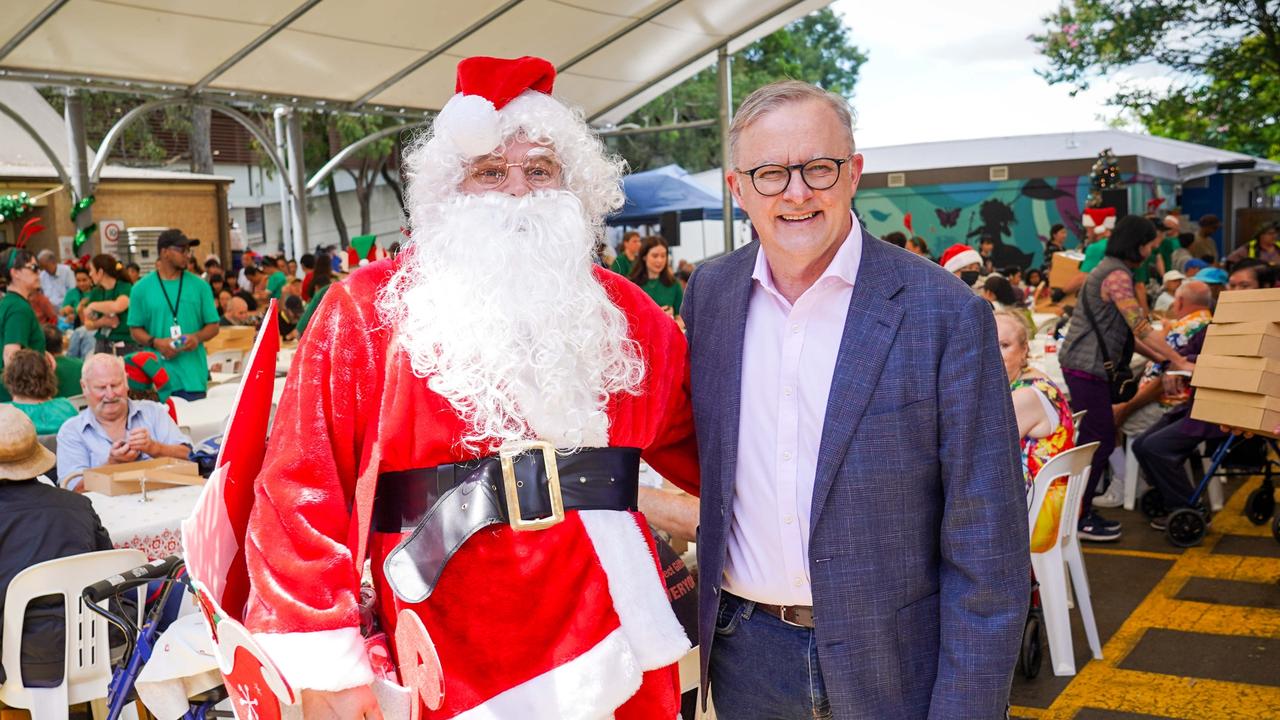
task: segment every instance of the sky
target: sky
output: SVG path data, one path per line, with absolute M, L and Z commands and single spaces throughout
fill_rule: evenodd
M 1157 78 L 1122 77 L 1105 79 L 1071 98 L 1067 84 L 1050 85 L 1034 71 L 1046 64 L 1028 35 L 1041 30 L 1040 18 L 1056 10 L 1059 0 L 951 0 L 839 0 L 830 6 L 843 17 L 854 43 L 870 56 L 861 68 L 852 103 L 857 112 L 856 139 L 860 148 L 947 140 L 1104 129 L 1118 111 L 1105 105 L 1106 96 L 1122 82 L 1158 82 Z

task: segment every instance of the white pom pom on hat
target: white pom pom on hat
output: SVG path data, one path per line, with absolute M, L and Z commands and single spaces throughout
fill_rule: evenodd
M 457 67 L 456 94 L 445 104 L 434 123 L 435 135 L 449 139 L 459 150 L 472 157 L 492 152 L 502 141 L 499 113 L 506 104 L 527 90 L 551 94 L 555 76 L 554 66 L 545 59 L 527 56 L 516 59 L 506 59 L 480 56 L 462 60 Z

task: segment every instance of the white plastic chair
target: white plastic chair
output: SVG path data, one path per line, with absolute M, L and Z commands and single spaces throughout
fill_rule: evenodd
M 241 372 L 245 351 L 241 349 L 228 349 L 210 353 L 207 357 L 207 363 L 210 371 L 229 373 L 235 374 Z
M 1099 443 L 1095 442 L 1060 453 L 1043 466 L 1034 481 L 1032 501 L 1028 517 L 1032 533 L 1049 488 L 1053 481 L 1065 476 L 1067 483 L 1057 540 L 1049 550 L 1031 554 L 1032 565 L 1039 587 L 1054 674 L 1061 677 L 1076 674 L 1069 615 L 1070 593 L 1067 574 L 1070 569 L 1070 584 L 1074 585 L 1076 599 L 1093 657 L 1099 660 L 1103 657 L 1090 597 L 1089 584 L 1077 535 L 1077 522 L 1093 456 Z
M 0 650 L 0 660 L 7 679 L 0 687 L 0 701 L 9 706 L 29 710 L 34 720 L 66 720 L 71 704 L 92 703 L 95 717 L 105 714 L 105 701 L 111 676 L 108 621 L 85 608 L 80 594 L 86 586 L 145 564 L 147 560 L 146 554 L 136 548 L 95 552 L 55 559 L 32 566 L 17 574 L 9 585 L 5 600 L 3 622 L 3 646 Z M 65 615 L 65 670 L 62 684 L 54 688 L 26 688 L 21 681 L 20 652 L 26 606 L 32 599 L 49 595 L 61 595 L 64 601 Z M 136 712 L 129 705 L 125 712 L 136 718 Z M 142 608 L 141 593 L 145 588 L 139 588 L 139 614 Z
M 1082 420 L 1087 414 L 1087 410 L 1083 410 L 1072 414 L 1074 432 L 1073 439 L 1073 443 L 1078 442 Z

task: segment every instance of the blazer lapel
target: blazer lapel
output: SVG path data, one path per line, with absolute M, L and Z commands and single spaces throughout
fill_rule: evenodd
M 890 246 L 863 231 L 862 255 L 839 349 L 825 416 L 817 463 L 810 527 L 816 527 L 827 496 L 839 468 L 877 384 L 904 313 L 902 306 L 891 299 L 904 287 L 894 267 Z
M 753 285 L 752 274 L 760 247 L 756 241 L 753 251 L 743 252 L 731 260 L 736 264 L 727 274 L 729 283 L 723 301 L 727 310 L 723 317 L 724 323 L 714 331 L 720 340 L 724 372 L 719 374 L 719 397 L 723 398 L 723 412 L 716 415 L 721 420 L 720 435 L 724 440 L 721 450 L 720 477 L 723 491 L 721 497 L 723 517 L 731 518 L 730 507 L 734 496 L 740 420 L 742 366 L 745 330 L 749 300 Z

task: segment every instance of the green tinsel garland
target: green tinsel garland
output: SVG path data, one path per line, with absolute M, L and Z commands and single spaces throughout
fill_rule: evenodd
M 25 191 L 15 195 L 0 196 L 0 222 L 13 221 L 20 219 L 34 208 L 34 203 Z

